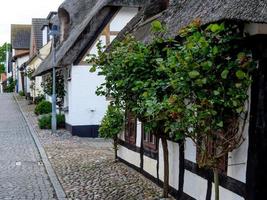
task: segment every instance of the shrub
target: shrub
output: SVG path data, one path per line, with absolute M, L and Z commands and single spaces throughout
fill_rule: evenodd
M 49 102 L 44 100 L 42 101 L 36 106 L 35 111 L 34 111 L 36 115 L 48 114 L 52 112 L 52 104 Z
M 4 88 L 4 92 L 9 93 L 10 93 L 14 92 L 16 84 L 17 81 L 12 78 L 14 77 L 9 77 L 8 79 L 8 83 L 5 89 Z
M 40 129 L 51 129 L 51 115 L 45 115 L 41 116 L 38 120 L 38 124 Z
M 65 128 L 65 115 L 63 114 L 57 114 L 57 128 Z
M 38 124 L 40 129 L 51 129 L 51 121 L 52 117 L 51 114 L 47 114 L 49 115 L 44 115 L 39 118 L 38 120 Z M 57 128 L 65 128 L 65 115 L 59 114 L 57 114 Z
M 99 130 L 100 137 L 108 139 L 112 139 L 116 138 L 123 128 L 124 116 L 123 112 L 117 107 L 113 106 L 114 105 L 109 105 L 108 109 L 103 119 L 102 120 Z
M 39 95 L 35 98 L 34 103 L 37 105 L 41 102 L 45 100 L 45 95 L 41 94 L 42 95 Z
M 124 118 L 124 113 L 117 107 L 113 105 L 109 105 L 108 109 L 103 119 L 102 120 L 99 130 L 100 137 L 108 139 L 112 139 L 114 140 L 113 145 L 115 153 L 115 160 L 117 160 L 118 141 L 118 139 L 117 135 L 121 132 L 123 128 Z
M 21 96 L 25 96 L 24 92 L 23 91 L 19 91 L 18 95 L 19 94 Z

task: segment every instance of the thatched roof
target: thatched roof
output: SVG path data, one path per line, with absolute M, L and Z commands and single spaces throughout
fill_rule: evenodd
M 150 32 L 151 22 L 156 19 L 161 21 L 166 25 L 168 32 L 164 35 L 167 37 L 175 37 L 180 29 L 187 25 L 195 19 L 200 19 L 202 24 L 207 24 L 213 22 L 224 20 L 231 20 L 258 23 L 267 23 L 267 1 L 263 0 L 179 0 L 171 0 L 170 6 L 164 11 L 156 6 L 158 1 L 149 0 L 150 3 L 137 14 L 119 34 L 115 41 L 124 38 L 126 34 L 131 33 L 139 40 L 145 42 L 150 42 L 152 35 Z M 58 49 L 57 60 L 57 64 L 64 66 L 72 63 L 78 62 L 85 51 L 93 42 L 96 39 L 100 29 L 103 28 L 103 24 L 98 22 L 107 19 L 109 13 L 115 13 L 116 10 L 105 8 L 108 5 L 124 6 L 128 4 L 136 5 L 140 2 L 139 6 L 144 5 L 141 1 L 117 0 L 105 0 L 101 1 L 93 0 L 83 0 L 87 5 L 77 3 L 77 1 L 67 0 L 62 4 L 61 8 L 69 9 L 72 21 L 72 31 L 67 41 L 62 44 Z M 51 57 L 50 55 L 46 61 L 41 65 L 36 74 L 37 75 L 51 69 L 48 64 L 51 63 Z M 87 12 L 87 14 L 83 14 L 82 10 Z M 78 10 L 81 14 L 77 14 Z M 80 21 L 82 17 L 84 20 Z M 84 40 L 88 42 L 83 43 Z
M 152 36 L 150 33 L 151 22 L 156 19 L 161 21 L 166 25 L 168 32 L 164 35 L 167 37 L 175 37 L 180 28 L 184 27 L 196 19 L 200 19 L 202 24 L 206 24 L 218 21 L 225 20 L 231 20 L 247 22 L 260 23 L 267 23 L 267 0 L 172 0 L 170 5 L 168 9 L 163 12 L 159 13 L 150 19 L 144 20 L 146 17 L 146 10 L 149 9 L 149 5 L 146 9 L 141 10 L 138 14 L 120 33 L 116 39 L 123 39 L 127 33 L 133 34 L 139 40 L 146 42 L 150 41 Z
M 59 7 L 58 11 L 59 17 L 61 12 L 68 13 L 70 18 L 70 30 L 68 38 L 57 47 L 57 53 L 56 60 L 57 66 L 66 66 L 75 63 L 75 64 L 79 63 L 83 56 L 87 53 L 88 49 L 92 46 L 105 27 L 121 7 L 140 7 L 145 4 L 146 0 L 83 0 L 79 1 L 73 0 L 67 0 Z M 35 76 L 40 75 L 46 72 L 51 69 L 51 63 L 52 55 L 49 55 L 45 61 L 41 64 L 34 74 Z

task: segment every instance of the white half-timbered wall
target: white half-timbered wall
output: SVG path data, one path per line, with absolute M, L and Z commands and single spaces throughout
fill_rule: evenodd
M 227 175 L 222 175 L 225 179 L 221 182 L 220 189 L 220 199 L 227 200 L 245 200 L 246 180 L 247 167 L 248 161 L 249 139 L 249 117 L 247 117 L 245 124 L 243 134 L 244 141 L 239 148 L 228 154 Z M 120 143 L 118 151 L 118 156 L 120 160 L 125 162 L 131 166 L 138 169 L 150 178 L 152 177 L 163 181 L 164 172 L 163 171 L 163 154 L 161 141 L 159 139 L 158 150 L 158 156 L 156 159 L 143 155 L 143 166 L 141 166 L 141 156 L 140 152 L 141 142 L 141 123 L 137 121 L 136 144 L 130 146 L 125 140 L 124 132 L 119 135 Z M 196 156 L 197 154 L 196 147 L 192 140 L 186 139 L 185 143 L 184 156 L 185 165 L 183 186 L 182 188 L 185 195 L 197 200 L 214 199 L 214 184 L 194 169 L 187 166 L 189 164 L 196 167 Z M 169 185 L 177 192 L 179 188 L 179 165 L 181 161 L 179 157 L 179 144 L 168 140 L 169 162 Z M 267 25 L 263 24 L 246 24 L 245 28 L 245 32 L 251 35 L 263 34 L 267 34 Z M 249 88 L 248 95 L 249 93 L 249 99 L 246 105 L 246 109 L 248 112 L 248 116 L 250 115 L 251 92 Z M 209 192 L 210 198 L 206 198 Z

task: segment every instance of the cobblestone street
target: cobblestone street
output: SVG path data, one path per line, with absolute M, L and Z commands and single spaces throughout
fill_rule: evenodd
M 3 200 L 7 199 L 10 200 L 25 200 L 32 199 L 36 200 L 41 199 L 46 200 L 55 199 L 55 194 L 38 151 L 27 125 L 12 94 L 0 94 L 0 167 L 0 199 Z
M 50 130 L 39 130 L 37 123 L 37 118 L 33 112 L 34 105 L 28 105 L 28 103 L 19 96 L 18 99 L 24 113 L 25 114 L 37 133 L 45 149 L 49 159 L 52 164 L 68 198 L 72 200 L 145 200 L 159 199 L 162 191 L 159 187 L 134 170 L 119 162 L 115 163 L 113 151 L 111 142 L 100 139 L 81 138 L 73 136 L 68 132 L 64 130 L 60 130 L 57 135 L 51 135 Z

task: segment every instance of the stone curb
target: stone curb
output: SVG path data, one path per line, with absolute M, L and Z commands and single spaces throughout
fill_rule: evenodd
M 36 132 L 27 118 L 22 109 L 20 105 L 16 96 L 14 94 L 13 96 L 18 106 L 21 113 L 22 113 L 23 117 L 26 122 L 31 134 L 32 138 L 33 138 L 39 152 L 42 160 L 46 169 L 47 173 L 49 177 L 58 199 L 59 200 L 67 200 L 66 195 L 62 187 L 54 170 L 50 162 L 42 145 L 38 137 Z

